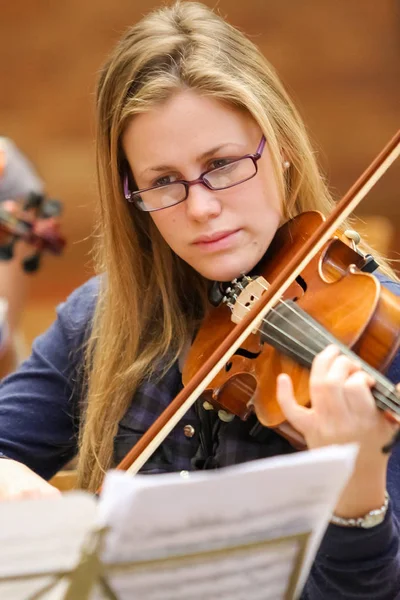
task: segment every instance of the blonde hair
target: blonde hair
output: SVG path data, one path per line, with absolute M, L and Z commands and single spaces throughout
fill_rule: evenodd
M 99 227 L 97 245 L 97 268 L 102 282 L 87 348 L 85 402 L 80 434 L 79 485 L 94 491 L 100 484 L 104 471 L 112 465 L 113 443 L 120 421 L 128 409 L 138 385 L 162 364 L 165 372 L 173 363 L 204 313 L 206 298 L 206 281 L 171 251 L 159 234 L 148 214 L 130 208 L 124 197 L 121 182 L 125 159 L 121 147 L 121 137 L 128 120 L 164 101 L 179 89 L 192 89 L 249 112 L 265 134 L 282 194 L 286 219 L 306 210 L 319 210 L 326 215 L 332 208 L 332 200 L 320 173 L 302 120 L 273 69 L 252 42 L 205 6 L 195 2 L 179 2 L 152 12 L 127 31 L 101 71 L 97 93 L 97 154 L 100 195 Z M 280 164 L 282 149 L 292 165 L 284 177 Z

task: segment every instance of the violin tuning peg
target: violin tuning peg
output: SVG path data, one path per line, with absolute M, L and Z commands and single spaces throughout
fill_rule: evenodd
M 208 401 L 204 401 L 203 404 L 203 409 L 207 411 L 214 410 L 214 409 L 213 405 L 209 402 Z
M 344 235 L 353 242 L 354 246 L 356 246 L 360 243 L 361 239 L 361 237 L 357 231 L 349 229 L 347 229 L 346 231 L 345 229 Z
M 23 268 L 26 273 L 31 273 L 37 271 L 40 265 L 41 253 L 37 253 L 33 255 L 24 259 L 23 262 Z
M 219 410 L 218 413 L 218 417 L 219 417 L 221 421 L 228 423 L 232 421 L 235 417 L 235 415 L 224 410 Z

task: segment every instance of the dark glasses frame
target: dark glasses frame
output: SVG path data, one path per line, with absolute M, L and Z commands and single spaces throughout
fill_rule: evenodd
M 261 158 L 266 142 L 265 136 L 263 135 L 255 153 L 251 154 L 247 154 L 230 162 L 229 166 L 244 159 L 251 159 L 254 164 L 255 170 L 254 174 L 247 178 L 236 183 L 227 186 L 219 187 L 212 186 L 206 179 L 207 175 L 225 167 L 219 167 L 205 171 L 196 179 L 191 181 L 185 180 L 178 180 L 167 184 L 163 186 L 153 186 L 139 190 L 129 191 L 129 180 L 127 171 L 123 177 L 123 189 L 125 198 L 128 202 L 133 203 L 141 210 L 147 212 L 162 210 L 171 206 L 174 206 L 186 200 L 189 194 L 190 187 L 194 185 L 201 184 L 211 190 L 220 190 L 227 189 L 234 187 L 251 179 L 257 174 L 258 170 L 257 162 Z M 186 191 L 184 198 L 170 205 L 157 208 L 146 208 L 140 197 L 143 193 L 156 189 L 158 190 L 169 187 L 176 184 L 180 184 L 184 186 Z

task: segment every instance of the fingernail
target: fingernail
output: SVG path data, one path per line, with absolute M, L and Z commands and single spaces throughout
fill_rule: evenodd
M 376 381 L 371 375 L 367 374 L 366 373 L 366 377 L 367 383 L 368 385 L 373 386 L 375 385 Z
M 327 346 L 324 351 L 329 354 L 335 354 L 340 353 L 340 349 L 335 345 L 333 344 L 331 344 Z

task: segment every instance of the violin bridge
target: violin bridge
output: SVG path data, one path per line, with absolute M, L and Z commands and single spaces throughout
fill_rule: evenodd
M 245 288 L 241 282 L 234 283 L 230 291 L 230 296 L 228 304 L 232 311 L 231 319 L 236 325 L 244 318 L 264 292 L 268 289 L 269 285 L 267 281 L 262 277 L 261 276 L 246 282 Z M 257 333 L 256 329 L 253 333 Z

